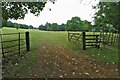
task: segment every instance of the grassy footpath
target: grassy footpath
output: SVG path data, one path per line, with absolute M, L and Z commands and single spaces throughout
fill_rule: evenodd
M 28 30 L 20 29 L 18 30 L 10 28 L 4 28 L 2 29 L 3 33 L 7 33 L 20 32 L 24 32 L 29 31 L 30 33 L 30 41 L 31 51 L 25 54 L 28 54 L 26 58 L 20 60 L 18 65 L 12 69 L 9 76 L 7 77 L 11 77 L 15 76 L 13 77 L 17 76 L 16 77 L 20 76 L 25 77 L 29 77 L 28 71 L 32 68 L 30 67 L 34 67 L 35 62 L 39 59 L 38 58 L 37 56 L 38 50 L 40 43 L 45 43 L 50 45 L 54 44 L 58 44 L 67 48 L 70 48 L 71 49 L 82 56 L 82 55 L 86 55 L 90 57 L 91 59 L 95 59 L 102 62 L 117 63 L 118 59 L 118 52 L 117 47 L 108 47 L 99 49 L 99 50 L 95 48 L 89 48 L 86 50 L 82 50 L 81 45 L 77 45 L 73 43 L 69 42 L 68 43 L 67 36 L 67 32 L 55 32 L 51 31 L 47 32 L 48 31 L 32 30 Z M 13 73 L 18 73 L 16 74 L 11 74 Z

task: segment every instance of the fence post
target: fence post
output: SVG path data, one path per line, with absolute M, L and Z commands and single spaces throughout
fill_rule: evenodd
M 111 32 L 110 34 L 110 31 L 107 39 L 108 45 L 110 42 Z
M 19 56 L 21 56 L 20 53 L 20 33 L 18 33 L 18 50 Z
M 1 33 L 1 49 L 3 50 L 1 50 L 3 58 L 5 58 L 3 47 L 2 37 L 3 38 Z
M 85 32 L 82 32 L 82 40 L 83 44 L 82 42 L 83 46 L 83 50 L 86 50 L 86 42 L 85 44 L 86 41 L 85 36 Z
M 69 30 L 68 33 L 68 41 L 70 41 L 69 36 Z
M 96 45 L 99 50 L 100 46 L 100 43 L 98 41 L 98 36 L 100 35 L 96 35 Z
M 115 44 L 116 38 L 117 33 L 115 31 L 114 39 L 113 43 L 114 42 Z
M 113 43 L 113 39 L 114 33 L 112 32 L 111 44 Z
M 26 32 L 26 50 L 29 51 L 30 51 L 30 45 L 29 36 L 29 32 Z

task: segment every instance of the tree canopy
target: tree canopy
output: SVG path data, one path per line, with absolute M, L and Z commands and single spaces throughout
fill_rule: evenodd
M 40 25 L 38 29 L 40 30 L 53 31 L 65 31 L 65 24 L 61 23 L 63 24 L 59 25 L 56 23 L 52 23 L 52 24 L 48 22 L 47 21 L 45 25 Z
M 118 26 L 119 22 L 118 17 L 119 13 L 118 9 L 119 11 L 119 3 L 117 2 L 100 2 L 97 6 L 96 8 L 100 10 L 95 14 L 94 20 L 95 18 L 95 25 L 98 26 L 99 29 L 103 29 L 105 31 L 110 29 L 113 28 L 113 30 L 117 30 L 119 27 Z M 113 27 L 110 27 L 111 26 Z
M 40 15 L 40 13 L 43 9 L 45 6 L 45 4 L 48 2 L 2 2 L 2 18 L 6 20 L 11 19 L 16 19 L 14 20 L 20 19 L 24 19 L 26 13 L 27 15 L 28 12 L 29 11 L 35 15 L 36 16 Z M 56 1 L 54 0 L 48 0 L 54 3 Z
M 7 21 L 3 19 L 2 22 L 2 27 L 7 27 L 19 29 L 19 28 L 22 29 L 32 29 L 35 28 L 31 25 L 22 24 L 18 23 L 14 23 L 10 21 Z
M 82 30 L 80 31 L 85 30 L 90 30 L 91 28 L 91 22 L 90 22 L 86 20 L 82 20 L 78 17 L 72 17 L 72 19 L 67 21 L 66 26 L 66 30 L 75 31 L 79 31 Z
M 82 29 L 81 28 L 81 24 L 82 26 L 81 21 L 79 17 L 72 17 L 72 19 L 67 21 L 66 28 L 66 30 L 72 30 L 73 31 Z

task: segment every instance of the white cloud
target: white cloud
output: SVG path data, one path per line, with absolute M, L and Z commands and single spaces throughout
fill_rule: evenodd
M 13 22 L 17 22 L 22 24 L 33 25 L 34 27 L 38 27 L 39 25 L 44 24 L 47 22 L 53 23 L 55 22 L 59 24 L 64 23 L 68 22 L 66 21 L 68 20 L 75 16 L 77 16 L 81 18 L 83 20 L 93 21 L 92 20 L 92 15 L 94 14 L 94 10 L 93 10 L 91 5 L 93 4 L 97 4 L 93 1 L 95 0 L 83 0 L 82 3 L 83 4 L 80 4 L 80 0 L 58 0 L 54 3 L 56 4 L 53 4 L 49 2 L 46 5 L 43 11 L 41 12 L 39 17 L 37 17 L 30 13 L 25 16 L 24 20 L 10 20 Z M 48 10 L 51 8 L 51 11 Z

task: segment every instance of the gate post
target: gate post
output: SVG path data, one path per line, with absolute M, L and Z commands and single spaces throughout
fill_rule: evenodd
M 70 41 L 69 34 L 69 30 L 68 33 L 68 41 Z
M 29 32 L 26 32 L 26 50 L 29 51 L 30 51 L 30 45 L 29 36 Z
M 18 50 L 19 56 L 21 56 L 20 53 L 20 33 L 18 33 Z
M 3 34 L 0 34 L 0 39 L 1 37 L 0 41 L 0 45 L 1 43 L 0 48 L 1 48 L 0 52 L 2 53 L 2 57 L 5 58 L 3 47 L 3 43 L 2 40 Z
M 2 29 L 1 31 L 2 25 L 2 2 L 0 0 L 0 38 L 2 37 Z M 0 79 L 2 80 L 2 55 L 0 54 Z M 0 48 L 2 48 L 2 39 L 0 39 L 0 43 Z M 2 51 L 2 49 L 0 49 L 0 53 L 4 53 Z
M 100 46 L 100 42 L 98 40 L 99 35 L 96 35 L 96 46 L 99 50 Z
M 82 42 L 83 46 L 82 44 L 83 50 L 86 50 L 86 43 L 85 43 L 86 41 L 85 36 L 85 32 L 82 32 L 82 40 L 83 44 Z

